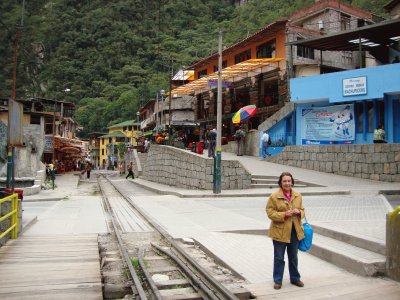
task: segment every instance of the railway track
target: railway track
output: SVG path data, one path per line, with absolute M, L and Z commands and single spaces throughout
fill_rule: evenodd
M 250 293 L 239 285 L 243 280 L 235 276 L 228 270 L 218 265 L 192 242 L 183 243 L 172 238 L 152 220 L 148 218 L 145 214 L 136 208 L 132 200 L 119 189 L 109 178 L 99 177 L 98 181 L 103 198 L 105 208 L 109 216 L 109 227 L 117 242 L 120 256 L 126 269 L 132 299 L 251 299 Z M 126 230 L 126 219 L 137 225 L 129 225 L 129 228 L 137 228 L 134 232 Z

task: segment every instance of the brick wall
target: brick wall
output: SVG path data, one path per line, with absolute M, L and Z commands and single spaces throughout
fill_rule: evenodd
M 391 182 L 400 182 L 400 144 L 373 144 L 369 145 L 343 145 L 321 146 L 286 146 L 284 150 L 277 156 L 268 160 L 277 163 L 323 172 L 368 179 Z
M 143 173 L 142 178 L 151 181 L 187 189 L 192 189 L 213 190 L 213 168 L 214 160 L 201 156 L 189 151 L 172 147 L 153 144 L 150 148 L 149 155 L 147 160 L 143 167 Z M 245 189 L 250 188 L 251 180 L 251 174 L 247 172 L 239 162 L 234 160 L 233 161 L 223 160 L 221 163 L 221 187 L 223 190 L 230 189 Z

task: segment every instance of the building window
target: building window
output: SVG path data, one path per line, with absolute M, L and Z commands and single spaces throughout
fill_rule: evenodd
M 251 59 L 251 50 L 249 49 L 247 50 L 242 52 L 236 55 L 235 56 L 235 64 L 237 64 L 244 61 Z
M 275 51 L 276 47 L 275 40 L 274 40 L 263 44 L 256 47 L 256 58 L 271 58 L 275 57 Z
M 35 115 L 31 115 L 30 120 L 30 124 L 33 124 L 40 125 L 40 116 Z
M 109 144 L 113 143 L 112 142 L 112 138 L 109 138 Z
M 226 60 L 222 62 L 222 69 L 226 68 L 227 66 L 227 61 Z M 214 65 L 213 69 L 215 73 L 216 72 L 218 71 L 218 65 Z
M 374 117 L 374 106 L 372 101 L 368 101 L 370 102 L 367 102 L 367 108 L 368 126 L 368 132 L 371 133 L 373 132 L 374 128 L 374 121 L 373 123 Z
M 357 119 L 357 127 L 356 132 L 358 133 L 362 133 L 363 131 L 363 103 L 356 103 L 355 109 L 356 111 Z
M 232 105 L 231 112 L 235 112 L 239 110 L 242 107 L 250 104 L 250 91 L 248 87 L 244 87 L 246 88 L 235 89 L 235 97 L 233 103 L 232 101 Z
M 315 58 L 314 53 L 314 49 L 307 47 L 298 45 L 297 48 L 297 56 L 300 57 L 306 58 L 313 59 Z M 302 40 L 303 38 L 298 37 L 297 40 Z
M 272 80 L 265 81 L 261 83 L 260 88 L 261 93 L 260 94 L 258 106 L 261 107 L 266 107 L 278 104 L 279 100 L 278 85 L 278 79 L 274 79 Z
M 197 97 L 197 118 L 199 119 L 203 119 L 207 118 L 208 114 L 208 107 L 209 103 L 207 102 L 210 100 L 205 101 L 203 94 L 199 94 Z
M 345 14 L 341 14 L 340 19 L 341 17 L 340 22 L 340 30 L 342 31 L 349 30 L 350 28 L 350 16 Z
M 207 69 L 205 69 L 198 72 L 198 79 L 199 79 L 207 75 Z
M 45 134 L 53 134 L 53 124 L 51 123 L 46 123 L 45 126 Z
M 378 113 L 377 118 L 377 126 L 386 124 L 385 123 L 385 120 L 384 115 L 385 117 L 384 108 L 384 103 L 383 101 L 379 101 L 377 104 Z
M 104 150 L 103 148 L 102 150 L 102 155 L 104 156 L 105 155 Z
M 353 59 L 352 52 L 348 51 L 343 51 L 342 54 L 342 60 L 343 64 L 352 65 L 353 61 Z

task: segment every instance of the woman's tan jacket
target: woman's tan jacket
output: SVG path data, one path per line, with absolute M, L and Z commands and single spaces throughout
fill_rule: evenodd
M 301 194 L 293 190 L 290 203 L 288 202 L 283 193 L 282 189 L 278 189 L 280 190 L 276 192 L 269 197 L 266 209 L 267 214 L 271 221 L 269 232 L 269 237 L 276 241 L 290 243 L 291 236 L 292 226 L 295 226 L 297 237 L 301 241 L 304 237 L 304 231 L 301 219 L 304 218 L 304 208 L 302 204 L 302 198 Z M 285 212 L 290 209 L 294 209 L 296 208 L 300 211 L 301 215 L 294 215 L 286 219 L 285 218 Z

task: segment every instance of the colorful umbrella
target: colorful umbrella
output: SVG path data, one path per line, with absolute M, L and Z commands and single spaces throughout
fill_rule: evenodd
M 232 120 L 233 124 L 236 124 L 244 122 L 251 118 L 256 112 L 257 109 L 255 105 L 248 105 L 243 107 L 233 115 Z

